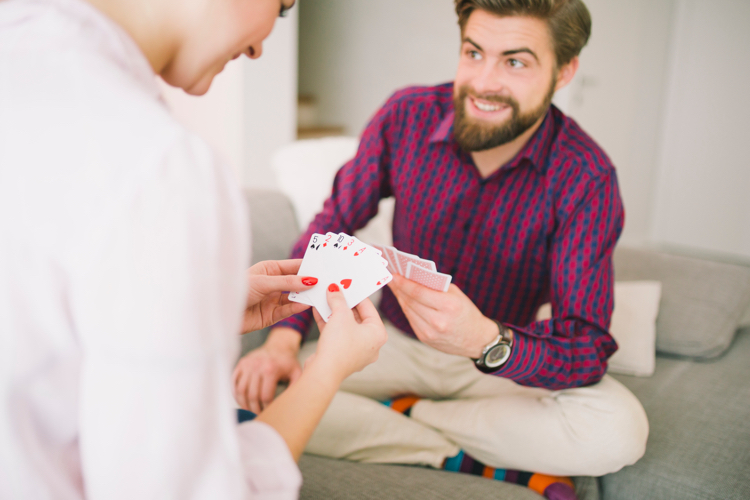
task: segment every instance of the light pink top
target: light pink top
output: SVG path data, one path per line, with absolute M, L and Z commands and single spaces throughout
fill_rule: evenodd
M 279 434 L 263 423 L 236 424 L 230 377 L 237 350 L 250 241 L 242 196 L 231 172 L 202 141 L 177 124 L 162 103 L 152 70 L 136 44 L 114 23 L 81 0 L 0 0 L 0 498 L 17 499 L 296 499 L 301 482 L 300 472 Z

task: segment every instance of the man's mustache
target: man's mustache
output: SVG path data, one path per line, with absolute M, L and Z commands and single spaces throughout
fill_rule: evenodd
M 517 101 L 511 96 L 495 94 L 483 94 L 477 93 L 467 87 L 462 87 L 459 92 L 460 98 L 468 97 L 494 103 L 505 104 L 514 107 L 518 106 Z

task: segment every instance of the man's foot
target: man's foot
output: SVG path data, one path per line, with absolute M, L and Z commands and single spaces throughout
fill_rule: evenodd
M 392 400 L 383 401 L 382 404 L 391 408 L 407 416 L 410 416 L 412 407 L 421 399 L 415 396 L 403 396 L 401 397 L 392 399 Z
M 525 486 L 542 495 L 549 500 L 577 500 L 572 480 L 567 477 L 550 476 L 536 473 L 502 469 L 489 467 L 470 456 L 462 450 L 456 456 L 447 458 L 444 462 L 443 469 L 449 471 L 467 473 L 491 479 L 500 480 Z
M 491 479 L 499 480 L 525 486 L 550 500 L 577 500 L 573 483 L 571 479 L 567 477 L 552 476 L 536 473 L 489 467 L 461 450 L 456 456 L 446 458 L 442 468 L 447 471 L 467 473 Z M 410 416 L 412 408 L 421 398 L 414 396 L 403 396 L 382 402 L 386 406 L 405 415 Z

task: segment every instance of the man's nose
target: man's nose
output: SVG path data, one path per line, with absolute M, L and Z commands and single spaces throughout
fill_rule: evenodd
M 505 88 L 502 70 L 495 64 L 486 64 L 480 70 L 473 82 L 473 86 L 475 91 L 480 94 L 502 94 Z

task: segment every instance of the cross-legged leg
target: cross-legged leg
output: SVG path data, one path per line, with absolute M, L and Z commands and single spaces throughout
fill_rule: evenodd
M 413 393 L 425 397 L 438 397 L 437 393 L 432 386 L 435 381 L 425 374 L 422 361 L 414 362 L 414 346 L 404 340 L 403 335 L 389 331 L 389 340 L 381 349 L 378 361 L 347 378 L 326 412 L 306 448 L 306 452 L 329 457 L 374 463 L 420 464 L 440 468 L 445 458 L 457 454 L 459 447 L 439 432 L 385 406 L 380 402 L 396 396 Z M 301 363 L 315 352 L 316 343 L 312 342 L 304 345 L 300 353 Z
M 445 393 L 443 399 L 423 398 L 411 408 L 411 418 L 437 430 L 477 459 L 492 467 L 533 471 L 562 476 L 597 476 L 616 471 L 637 461 L 644 453 L 649 429 L 646 415 L 640 403 L 630 391 L 612 377 L 607 376 L 593 386 L 555 391 L 521 386 L 512 381 L 479 372 L 470 360 L 440 353 L 443 358 L 434 368 L 435 376 L 443 376 Z

